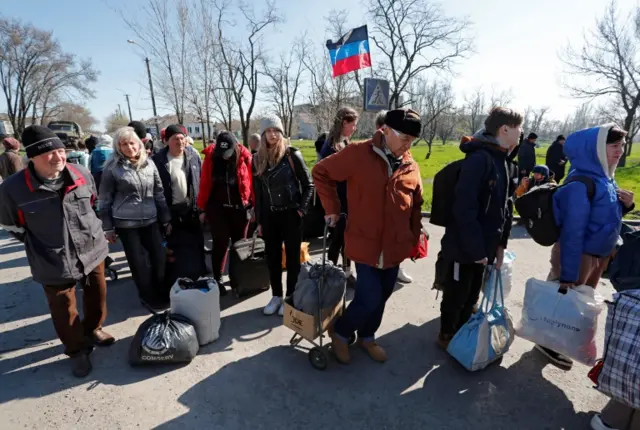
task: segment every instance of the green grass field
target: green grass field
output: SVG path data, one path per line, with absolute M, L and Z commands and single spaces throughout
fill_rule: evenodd
M 431 207 L 432 185 L 433 178 L 440 169 L 449 163 L 463 157 L 456 143 L 452 142 L 445 145 L 434 144 L 430 158 L 425 158 L 429 148 L 423 143 L 412 148 L 413 157 L 418 162 L 424 186 L 424 203 L 423 208 L 428 211 Z M 631 155 L 627 160 L 627 167 L 617 169 L 616 180 L 620 187 L 634 192 L 640 198 L 640 144 L 635 144 Z M 301 150 L 307 164 L 311 168 L 316 162 L 316 155 L 314 146 L 312 141 L 303 140 L 299 141 L 292 141 L 291 144 Z M 537 156 L 539 164 L 544 164 L 547 146 L 537 149 Z M 629 215 L 634 218 L 640 218 L 640 199 L 639 201 L 639 208 Z M 203 142 L 197 141 L 194 146 L 200 150 Z

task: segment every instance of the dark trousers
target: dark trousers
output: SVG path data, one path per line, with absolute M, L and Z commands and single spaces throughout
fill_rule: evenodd
M 380 269 L 360 263 L 355 263 L 357 278 L 355 290 L 355 296 L 341 317 L 336 320 L 335 327 L 335 333 L 342 337 L 345 341 L 356 332 L 360 340 L 374 340 L 375 333 L 380 327 L 386 303 L 393 291 L 396 283 L 399 266 L 386 269 Z
M 148 226 L 136 228 L 117 228 L 116 231 L 123 245 L 133 280 L 138 290 L 139 298 L 150 302 L 167 301 L 169 297 L 164 282 L 166 258 L 166 251 L 163 245 L 164 239 L 157 222 Z
M 207 209 L 207 218 L 209 223 L 213 241 L 212 251 L 211 256 L 213 277 L 217 280 L 221 279 L 229 247 L 229 240 L 234 243 L 246 237 L 248 222 L 246 210 L 241 209 L 218 207 L 212 207 Z M 235 280 L 231 279 L 232 287 Z M 228 273 L 233 273 L 230 268 Z
M 346 218 L 343 216 L 341 216 L 338 221 L 332 233 L 331 238 L 331 242 L 328 251 L 328 259 L 334 263 L 337 266 L 339 257 L 343 252 L 344 248 L 344 235 L 346 227 Z
M 104 263 L 100 263 L 91 273 L 80 281 L 83 289 L 83 308 L 84 318 L 81 322 L 78 312 L 76 302 L 76 284 L 56 285 L 43 285 L 47 299 L 54 327 L 58 336 L 65 348 L 65 354 L 72 357 L 92 350 L 93 346 L 90 336 L 96 329 L 101 329 L 107 315 L 106 294 L 106 283 L 104 275 Z
M 640 411 L 634 409 L 614 399 L 611 399 L 602 411 L 601 418 L 604 423 L 610 427 L 621 430 L 636 430 L 640 429 Z
M 477 303 L 482 289 L 485 266 L 480 264 L 460 264 L 456 271 L 456 263 L 447 261 L 442 266 L 443 297 L 441 304 L 441 334 L 453 335 L 468 321 L 472 314 L 474 305 Z
M 272 211 L 267 214 L 267 218 L 262 225 L 267 263 L 270 275 L 270 280 L 272 291 L 274 297 L 283 297 L 282 271 L 282 247 L 284 242 L 286 259 L 287 281 L 286 297 L 293 295 L 300 271 L 300 256 L 302 237 L 302 219 L 295 209 L 280 211 Z
M 172 211 L 172 231 L 171 235 L 167 237 L 167 247 L 171 251 L 171 256 L 167 264 L 167 269 L 165 275 L 165 283 L 169 290 L 177 279 L 183 277 L 195 280 L 207 274 L 207 270 L 205 262 L 204 242 L 204 238 L 201 225 L 198 219 L 198 215 L 194 213 L 183 216 L 174 215 Z

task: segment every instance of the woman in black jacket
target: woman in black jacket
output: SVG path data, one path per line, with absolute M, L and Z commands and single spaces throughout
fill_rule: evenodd
M 284 242 L 286 256 L 287 278 L 286 297 L 293 294 L 300 270 L 300 253 L 302 237 L 302 221 L 312 196 L 313 188 L 310 173 L 299 150 L 288 145 L 288 141 L 284 136 L 284 130 L 281 120 L 274 116 L 263 119 L 263 131 L 258 151 L 253 158 L 253 180 L 256 208 L 256 220 L 264 239 L 273 297 L 263 311 L 265 315 L 283 314 L 282 255 L 282 246 Z

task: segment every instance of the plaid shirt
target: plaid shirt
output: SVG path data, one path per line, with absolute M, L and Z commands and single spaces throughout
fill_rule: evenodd
M 614 302 L 610 304 L 606 323 L 605 346 L 605 353 L 603 361 L 603 367 L 598 379 L 598 390 L 623 403 L 636 409 L 640 409 L 640 289 L 636 289 L 614 294 Z

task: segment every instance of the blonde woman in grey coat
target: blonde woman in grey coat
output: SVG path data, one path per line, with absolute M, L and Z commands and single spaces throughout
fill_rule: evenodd
M 162 182 L 156 167 L 152 160 L 148 159 L 144 145 L 132 127 L 124 127 L 116 131 L 113 141 L 113 155 L 105 165 L 99 190 L 99 212 L 107 239 L 112 243 L 119 237 L 123 245 L 133 279 L 141 300 L 152 308 L 159 309 L 167 307 L 169 296 L 168 291 L 163 287 L 166 258 L 166 252 L 163 245 L 165 235 L 171 234 L 170 213 L 165 198 Z

